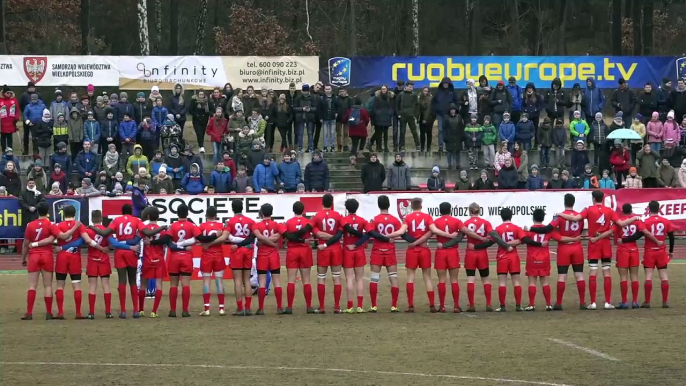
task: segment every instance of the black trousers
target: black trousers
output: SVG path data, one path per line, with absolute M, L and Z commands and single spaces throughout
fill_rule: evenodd
M 365 144 L 366 138 L 367 137 L 361 137 L 353 136 L 352 138 L 351 136 L 352 145 L 350 154 L 352 155 L 356 155 L 358 150 L 359 149 L 363 149 Z
M 28 126 L 24 126 L 23 139 L 23 152 L 25 155 L 29 153 L 29 141 L 30 127 Z
M 204 127 L 198 122 L 193 121 L 193 127 L 195 132 L 197 141 L 198 143 L 198 147 L 203 147 L 204 149 L 204 140 L 206 131 L 206 127 Z
M 420 145 L 421 151 L 430 151 L 432 143 L 432 126 L 428 124 L 424 123 L 420 123 L 419 127 L 420 133 Z
M 374 133 L 369 143 L 370 150 L 376 142 L 376 150 L 379 152 L 388 149 L 388 131 L 389 127 L 385 126 L 374 126 Z
M 274 145 L 275 139 L 275 125 L 272 123 L 267 123 L 267 125 L 265 133 L 266 145 L 267 149 L 272 149 Z
M 279 133 L 281 137 L 281 148 L 289 148 L 289 146 L 292 146 L 292 140 L 290 137 L 292 134 L 292 126 L 286 126 L 282 127 L 277 127 Z M 273 146 L 273 142 L 272 140 L 272 144 Z
M 322 125 L 321 121 L 316 121 L 314 126 L 314 136 L 313 149 L 319 149 L 319 145 L 318 147 L 319 142 Z
M 13 134 L 9 133 L 4 133 L 0 134 L 0 144 L 3 154 L 5 151 L 7 147 L 12 148 L 13 142 Z

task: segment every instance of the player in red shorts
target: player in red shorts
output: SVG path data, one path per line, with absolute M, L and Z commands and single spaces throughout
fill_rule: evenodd
M 300 237 L 292 236 L 309 223 L 309 220 L 302 216 L 305 208 L 302 202 L 298 201 L 293 204 L 294 217 L 290 218 L 282 227 L 280 232 L 288 241 L 286 255 L 286 266 L 288 274 L 287 295 L 287 307 L 284 314 L 292 314 L 293 303 L 295 296 L 295 285 L 298 272 L 300 272 L 306 304 L 306 312 L 313 315 L 315 312 L 311 305 L 312 297 L 312 291 L 310 282 L 311 268 L 313 265 L 312 248 L 305 240 L 311 237 L 311 233 L 307 232 Z
M 363 235 L 368 223 L 365 219 L 356 214 L 359 207 L 358 201 L 354 199 L 347 199 L 345 205 L 348 215 L 341 220 L 341 226 L 343 230 L 343 268 L 345 272 L 346 282 L 347 308 L 343 311 L 349 314 L 356 313 L 364 313 L 365 311 L 363 304 L 364 280 L 366 262 L 365 247 L 363 246 L 350 250 L 347 246 L 355 244 Z M 353 300 L 356 294 L 357 301 L 357 310 L 353 309 Z
M 652 291 L 652 279 L 656 268 L 661 281 L 662 303 L 662 308 L 669 308 L 668 300 L 669 292 L 669 282 L 667 268 L 669 262 L 673 255 L 674 245 L 674 227 L 670 221 L 659 215 L 660 204 L 656 201 L 650 201 L 648 206 L 649 214 L 648 218 L 644 220 L 645 227 L 653 234 L 656 239 L 662 242 L 662 244 L 655 243 L 649 238 L 645 240 L 643 262 L 645 273 L 645 281 L 644 286 L 645 296 L 645 300 L 641 307 L 644 308 L 650 308 L 650 304 Z M 664 242 L 667 237 L 669 240 L 669 255 L 667 253 Z
M 182 317 L 190 317 L 189 306 L 191 294 L 190 289 L 190 283 L 193 270 L 192 252 L 185 250 L 180 251 L 172 251 L 167 260 L 167 270 L 170 277 L 170 290 L 169 298 L 170 306 L 169 317 L 176 317 L 176 312 L 179 282 L 181 282 L 182 290 Z M 196 237 L 200 235 L 198 227 L 187 219 L 188 215 L 188 208 L 185 204 L 181 204 L 177 209 L 178 221 L 174 222 L 169 228 L 168 233 L 171 237 L 171 241 L 179 247 L 184 247 L 193 245 L 196 241 Z
M 234 199 L 231 203 L 234 216 L 228 221 L 221 237 L 222 241 L 227 240 L 231 243 L 231 252 L 229 264 L 233 274 L 234 287 L 237 309 L 231 315 L 238 316 L 251 316 L 252 291 L 250 282 L 253 254 L 253 246 L 255 238 L 252 232 L 255 222 L 250 218 L 243 215 L 243 201 Z
M 223 275 L 226 268 L 222 246 L 223 241 L 216 241 L 223 233 L 225 229 L 224 225 L 218 221 L 217 208 L 213 206 L 209 206 L 206 211 L 206 221 L 199 225 L 199 229 L 200 235 L 196 237 L 197 241 L 204 243 L 201 258 L 200 268 L 203 278 L 203 293 L 204 309 L 199 316 L 210 316 L 210 300 L 211 296 L 210 289 L 212 275 L 214 274 L 219 308 L 219 315 L 222 316 L 226 315 L 225 308 L 225 294 L 223 282 Z
M 371 272 L 370 275 L 370 285 L 369 289 L 370 293 L 371 307 L 368 312 L 375 313 L 378 311 L 377 304 L 378 284 L 382 265 L 386 268 L 391 286 L 391 312 L 400 312 L 397 306 L 399 291 L 397 272 L 397 260 L 394 242 L 387 236 L 393 233 L 401 227 L 400 221 L 388 212 L 390 205 L 390 199 L 385 195 L 380 195 L 377 200 L 378 206 L 380 210 L 380 214 L 374 217 L 372 221 L 367 224 L 366 233 L 355 244 L 346 246 L 348 250 L 353 250 L 359 248 L 367 242 L 370 238 L 374 238 L 370 259 Z
M 645 226 L 641 220 L 637 220 L 632 223 L 623 227 L 616 226 L 614 234 L 617 247 L 616 263 L 620 276 L 621 303 L 616 307 L 619 309 L 628 309 L 628 284 L 627 280 L 630 276 L 631 281 L 632 301 L 632 308 L 636 309 L 640 307 L 638 303 L 639 281 L 638 277 L 639 257 L 639 252 L 636 240 L 646 235 L 646 242 L 650 241 L 656 245 L 663 247 L 664 243 L 656 238 Z M 632 212 L 632 205 L 627 203 L 622 206 L 622 216 L 620 216 L 620 220 L 637 217 Z
M 622 227 L 634 221 L 635 217 L 625 221 L 619 221 L 617 214 L 610 208 L 603 205 L 604 197 L 604 193 L 599 190 L 593 190 L 592 195 L 593 205 L 585 209 L 578 215 L 572 215 L 564 213 L 558 213 L 558 216 L 566 220 L 579 222 L 586 219 L 588 226 L 588 233 L 590 237 L 588 248 L 589 274 L 589 290 L 591 303 L 589 304 L 587 309 L 592 310 L 596 310 L 597 276 L 598 262 L 601 261 L 604 280 L 605 302 L 604 308 L 608 310 L 616 308 L 611 303 L 612 280 L 611 275 L 612 248 L 609 236 L 613 233 L 612 224 L 614 223 Z
M 255 315 L 264 315 L 264 302 L 266 295 L 266 277 L 268 272 L 272 272 L 271 273 L 277 305 L 277 314 L 283 314 L 285 310 L 282 307 L 282 288 L 280 278 L 280 260 L 277 243 L 281 235 L 282 226 L 271 219 L 273 208 L 271 204 L 265 204 L 261 206 L 260 213 L 262 220 L 253 227 L 253 233 L 258 241 L 257 260 L 257 269 L 259 286 L 258 293 L 258 297 L 259 307 Z

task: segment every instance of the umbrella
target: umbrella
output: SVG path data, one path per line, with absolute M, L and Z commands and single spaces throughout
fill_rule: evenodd
M 619 129 L 612 131 L 607 137 L 607 139 L 632 140 L 642 140 L 642 139 L 639 134 L 634 131 L 635 130 L 627 129 Z

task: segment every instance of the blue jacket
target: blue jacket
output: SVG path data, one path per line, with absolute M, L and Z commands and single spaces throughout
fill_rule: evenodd
M 280 181 L 284 184 L 284 190 L 292 190 L 297 189 L 297 185 L 302 182 L 302 172 L 299 163 L 290 161 L 289 163 L 284 162 L 280 163 L 278 167 Z
M 71 166 L 72 168 L 71 156 L 66 153 L 61 153 L 57 152 L 52 154 L 50 158 L 50 167 L 53 171 L 55 164 L 59 163 L 61 167 L 63 172 L 71 179 Z
M 458 99 L 456 91 L 455 93 L 453 82 L 448 77 L 444 77 L 439 84 L 435 95 L 432 99 L 432 104 L 433 110 L 436 116 L 445 116 L 448 112 L 448 108 L 450 104 L 454 104 L 458 105 Z M 442 86 L 447 83 L 449 85 L 447 89 Z
M 270 191 L 274 191 L 275 189 L 274 180 L 276 179 L 278 183 L 278 176 L 279 172 L 274 162 L 267 166 L 262 163 L 255 167 L 253 174 L 253 186 L 254 192 L 259 193 L 263 189 Z
M 516 128 L 516 133 L 515 137 L 517 141 L 531 141 L 532 138 L 533 140 L 535 128 L 533 123 L 530 119 L 525 122 L 521 121 L 517 123 Z
M 6 154 L 2 154 L 0 158 L 0 173 L 4 172 L 8 161 L 13 161 L 15 165 L 15 169 L 19 175 L 21 171 L 18 157 L 14 156 L 8 158 Z
M 118 136 L 119 127 L 118 129 L 119 123 L 114 119 L 110 120 L 106 119 L 100 122 L 100 130 L 101 138 L 106 138 L 110 137 L 116 139 Z
M 165 107 L 159 107 L 155 106 L 152 110 L 151 117 L 152 121 L 157 125 L 155 126 L 160 126 L 164 124 L 165 123 L 167 119 L 167 115 L 169 114 L 168 109 Z
M 231 190 L 231 172 L 221 172 L 214 170 L 210 175 L 210 180 L 209 185 L 213 186 L 216 193 L 229 193 Z
M 527 179 L 526 184 L 526 189 L 531 190 L 537 190 L 542 189 L 544 188 L 543 183 L 543 181 L 540 175 L 534 176 L 530 174 Z
M 592 86 L 585 89 L 584 94 L 584 102 L 585 100 L 584 112 L 587 117 L 594 117 L 597 112 L 601 112 L 605 105 L 606 99 L 601 89 L 596 87 L 594 78 L 590 77 L 586 79 L 587 83 L 590 81 L 592 82 Z
M 126 138 L 131 138 L 135 142 L 137 131 L 137 126 L 134 120 L 132 119 L 128 121 L 121 121 L 119 125 L 119 136 L 122 141 Z
M 514 122 L 513 124 L 510 120 L 509 122 L 501 122 L 499 129 L 499 137 L 501 141 L 506 140 L 510 143 L 513 143 L 515 139 L 515 134 L 516 132 Z
M 131 118 L 132 122 L 133 121 L 135 116 L 134 113 L 134 109 L 132 104 L 128 102 L 118 102 L 114 107 L 116 114 L 115 116 L 119 122 L 123 121 L 124 115 L 126 113 L 128 113 Z
M 27 105 L 23 113 L 24 121 L 28 120 L 35 124 L 42 119 L 43 112 L 46 108 L 45 104 L 39 100 L 37 104 L 30 103 Z
M 156 161 L 154 159 L 150 161 L 150 167 L 153 175 L 155 175 L 159 174 L 159 171 L 160 167 L 164 162 L 164 160 Z M 172 174 L 167 173 L 171 177 L 173 177 Z
M 199 194 L 203 192 L 205 187 L 207 184 L 204 176 L 200 173 L 192 175 L 190 173 L 186 173 L 182 180 L 181 184 L 184 190 L 189 194 Z
M 512 111 L 517 112 L 521 111 L 522 107 L 523 92 L 522 88 L 518 85 L 511 86 L 509 85 L 505 87 L 510 93 L 512 97 L 512 101 L 511 108 L 512 106 Z
M 99 123 L 95 120 L 91 121 L 87 119 L 84 123 L 84 140 L 89 140 L 95 144 L 100 144 L 101 131 Z
M 138 186 L 133 186 L 131 190 L 132 192 L 133 215 L 139 218 L 142 212 L 144 208 L 148 206 L 148 201 L 143 191 L 142 192 Z
M 93 176 L 91 177 L 95 178 L 99 165 L 99 156 L 92 151 L 86 152 L 83 150 L 78 153 L 76 160 L 76 165 L 80 178 L 86 177 L 85 172 L 90 172 Z
M 599 184 L 599 189 L 608 189 L 615 190 L 616 186 L 614 182 L 611 178 L 607 177 L 609 178 L 601 178 L 598 180 Z M 584 182 L 584 189 L 590 189 L 590 182 L 587 178 Z

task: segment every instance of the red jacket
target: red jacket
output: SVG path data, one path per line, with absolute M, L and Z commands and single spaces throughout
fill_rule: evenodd
M 629 170 L 631 166 L 630 160 L 630 156 L 629 152 L 625 149 L 621 149 L 622 151 L 621 153 L 614 149 L 613 148 L 609 161 L 613 167 L 616 172 L 623 172 Z
M 210 136 L 211 142 L 222 142 L 224 136 L 228 131 L 228 119 L 222 117 L 218 122 L 213 115 L 211 118 L 210 116 L 206 130 L 206 133 Z
M 355 125 L 349 124 L 349 136 L 353 137 L 367 137 L 367 127 L 370 121 L 369 113 L 364 108 L 360 108 L 360 120 L 359 124 Z M 344 122 L 348 122 L 350 116 L 353 108 L 347 110 Z
M 9 98 L 3 96 L 0 100 L 0 132 L 4 134 L 11 134 L 17 131 L 16 123 L 21 117 L 21 113 L 19 104 L 13 93 Z

